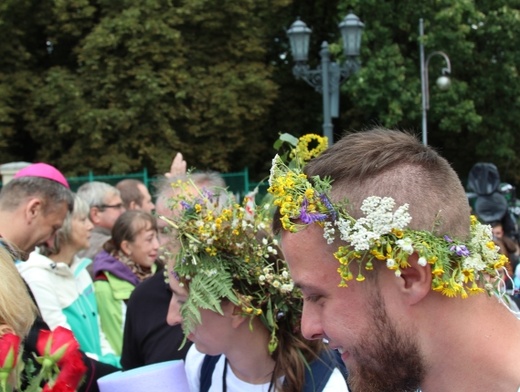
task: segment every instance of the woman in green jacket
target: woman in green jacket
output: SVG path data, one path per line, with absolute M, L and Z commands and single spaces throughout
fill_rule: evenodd
M 156 219 L 149 213 L 139 210 L 131 210 L 122 214 L 116 221 L 112 230 L 112 238 L 104 244 L 103 250 L 95 256 L 93 265 L 94 275 L 94 287 L 101 320 L 101 326 L 111 346 L 117 355 L 121 355 L 125 314 L 126 314 L 126 303 L 135 287 L 144 280 L 152 276 L 156 269 L 155 263 L 158 255 L 159 243 Z

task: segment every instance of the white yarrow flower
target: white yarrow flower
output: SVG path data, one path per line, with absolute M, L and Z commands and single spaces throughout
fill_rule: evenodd
M 268 179 L 269 186 L 272 186 L 274 178 L 276 174 L 278 168 L 277 167 L 278 163 L 281 159 L 277 153 L 272 160 L 272 165 L 270 169 L 270 173 L 269 180 Z
M 405 252 L 409 254 L 412 254 L 414 251 L 413 244 L 411 238 L 407 237 L 406 237 L 396 241 L 397 246 L 398 246 Z

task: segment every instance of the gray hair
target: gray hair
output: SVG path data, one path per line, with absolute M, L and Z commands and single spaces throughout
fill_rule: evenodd
M 89 208 L 103 205 L 107 196 L 111 196 L 115 195 L 120 196 L 119 190 L 113 186 L 107 183 L 95 181 L 91 182 L 85 183 L 78 188 L 77 193 L 84 201 L 88 204 Z
M 85 200 L 84 200 L 78 195 L 74 193 L 74 204 L 72 212 L 69 212 L 66 217 L 61 228 L 56 233 L 54 239 L 54 243 L 51 248 L 46 244 L 40 245 L 40 253 L 46 256 L 59 253 L 62 245 L 67 243 L 71 240 L 72 234 L 72 222 L 74 218 L 88 218 L 89 214 L 89 207 Z
M 12 210 L 17 208 L 29 197 L 39 197 L 43 200 L 44 206 L 44 212 L 49 212 L 62 203 L 66 203 L 69 211 L 72 211 L 73 205 L 73 201 L 72 192 L 62 184 L 46 178 L 30 176 L 14 178 L 3 186 L 0 195 L 0 210 Z
M 155 193 L 157 200 L 162 199 L 167 199 L 173 196 L 174 192 L 172 185 L 173 183 L 178 181 L 185 182 L 190 180 L 199 188 L 225 188 L 226 186 L 224 179 L 218 172 L 208 171 L 204 172 L 195 172 L 169 178 L 165 177 L 161 177 L 157 179 L 154 185 L 156 190 Z

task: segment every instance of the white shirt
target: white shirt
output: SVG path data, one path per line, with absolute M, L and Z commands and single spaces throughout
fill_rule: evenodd
M 200 388 L 200 382 L 202 365 L 205 355 L 197 350 L 193 343 L 188 352 L 185 361 L 185 366 L 190 392 L 199 392 Z M 250 384 L 241 380 L 235 375 L 230 367 L 228 367 L 226 378 L 227 392 L 268 392 L 269 383 L 261 384 Z M 339 370 L 335 369 L 331 375 L 323 391 L 324 392 L 348 392 L 344 378 Z M 224 373 L 225 357 L 223 354 L 216 364 L 212 376 L 212 383 L 209 392 L 220 392 L 223 390 L 222 379 Z

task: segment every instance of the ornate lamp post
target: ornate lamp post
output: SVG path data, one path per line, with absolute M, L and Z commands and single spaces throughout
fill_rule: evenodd
M 421 73 L 422 112 L 422 141 L 423 145 L 427 145 L 427 112 L 429 109 L 429 91 L 428 68 L 430 59 L 436 55 L 443 57 L 446 63 L 446 67 L 442 68 L 441 75 L 436 82 L 438 87 L 443 90 L 449 88 L 451 82 L 447 75 L 451 74 L 451 65 L 450 60 L 446 53 L 439 51 L 435 51 L 429 54 L 425 59 L 423 39 L 424 33 L 423 19 L 419 19 L 419 35 L 420 51 Z
M 321 65 L 314 70 L 307 64 L 311 31 L 304 22 L 298 18 L 287 31 L 291 47 L 292 58 L 295 62 L 293 73 L 296 78 L 304 80 L 323 96 L 323 135 L 328 138 L 329 145 L 333 144 L 333 132 L 332 117 L 339 117 L 339 87 L 351 75 L 357 71 L 360 67 L 359 57 L 362 31 L 365 26 L 355 14 L 349 13 L 339 25 L 342 36 L 343 46 L 343 52 L 346 58 L 345 62 L 341 65 L 335 62 L 331 62 L 329 49 L 326 40 L 322 43 L 320 52 L 321 60 Z

